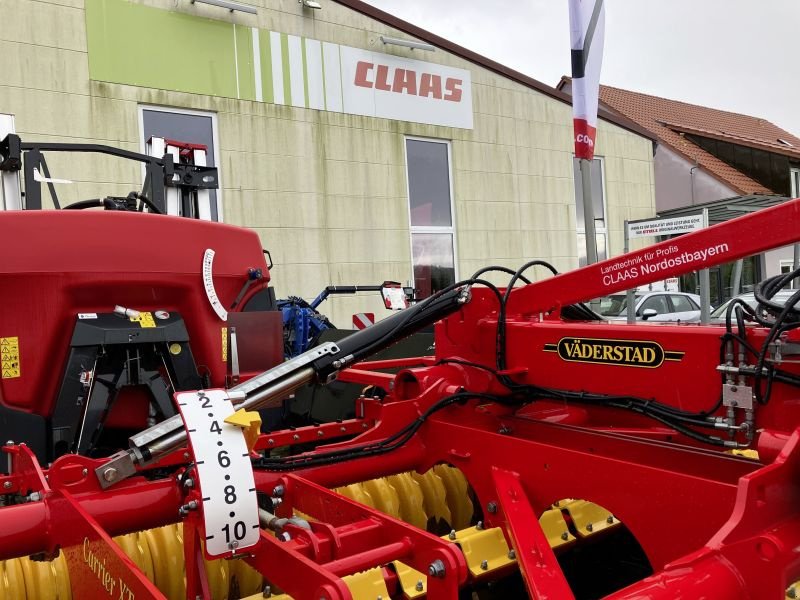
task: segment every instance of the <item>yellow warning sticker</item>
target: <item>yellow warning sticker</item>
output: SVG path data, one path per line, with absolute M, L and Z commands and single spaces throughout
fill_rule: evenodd
M 222 362 L 227 362 L 228 358 L 228 348 L 227 331 L 227 327 L 221 327 L 222 351 Z
M 151 312 L 141 312 L 138 317 L 130 317 L 130 322 L 138 322 L 142 328 L 155 328 L 156 324 Z
M 18 337 L 0 337 L 0 377 L 4 379 L 17 378 L 21 376 L 19 344 Z

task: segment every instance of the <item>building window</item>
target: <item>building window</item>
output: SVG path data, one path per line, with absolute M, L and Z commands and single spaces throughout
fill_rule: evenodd
M 787 274 L 794 271 L 793 260 L 780 260 L 780 274 Z M 786 289 L 797 289 L 799 284 L 798 279 L 793 279 L 786 287 Z
M 216 114 L 196 111 L 146 106 L 139 106 L 142 151 L 146 153 L 146 146 L 149 140 L 154 137 L 185 143 L 202 145 L 206 147 L 206 166 L 215 166 L 219 164 L 218 157 Z M 211 220 L 222 221 L 221 186 L 220 182 L 220 189 L 209 191 L 209 209 Z M 198 216 L 195 214 L 187 214 L 185 216 Z M 179 214 L 186 214 L 183 209 Z
M 454 283 L 456 278 L 455 234 L 450 163 L 450 142 L 416 138 L 406 138 L 406 155 L 412 258 L 414 284 L 418 298 L 424 298 Z
M 800 197 L 800 168 L 790 168 L 790 194 L 792 198 L 796 198 Z
M 599 261 L 606 259 L 608 255 L 607 248 L 607 228 L 603 162 L 601 158 L 596 158 L 592 161 L 591 170 L 592 201 L 594 209 L 594 215 L 597 255 Z M 587 265 L 586 254 L 585 227 L 581 177 L 579 159 L 573 157 L 573 168 L 575 187 L 577 244 L 577 253 L 579 266 Z

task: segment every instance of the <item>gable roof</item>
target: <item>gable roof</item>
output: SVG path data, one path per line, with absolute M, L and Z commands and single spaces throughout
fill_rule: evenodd
M 701 148 L 686 138 L 683 134 L 693 134 L 788 156 L 800 161 L 800 139 L 765 119 L 740 114 L 601 85 L 600 96 L 602 103 L 635 122 L 655 135 L 661 143 L 702 167 L 705 171 L 740 194 L 770 194 L 774 192 Z M 563 88 L 571 79 L 563 76 L 558 88 Z
M 463 59 L 569 105 L 572 103 L 571 96 L 557 89 L 448 40 L 381 10 L 361 0 L 334 0 L 339 4 L 360 13 L 417 39 L 431 44 Z M 657 137 L 653 133 L 621 114 L 601 107 L 598 116 L 604 120 L 610 122 L 644 137 L 655 141 Z

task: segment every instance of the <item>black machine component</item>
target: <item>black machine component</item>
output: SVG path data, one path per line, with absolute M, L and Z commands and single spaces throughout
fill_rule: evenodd
M 189 344 L 189 338 L 183 319 L 176 313 L 156 312 L 155 317 L 150 313 L 142 313 L 133 319 L 121 313 L 91 313 L 78 315 L 72 337 L 69 356 L 51 421 L 51 435 L 46 456 L 51 460 L 67 452 L 90 454 L 97 449 L 106 420 L 120 392 L 126 387 L 137 386 L 148 391 L 150 399 L 148 419 L 151 425 L 176 414 L 172 401 L 174 391 L 201 389 L 205 386 L 197 370 Z
M 92 205 L 114 210 L 142 210 L 142 204 L 154 212 L 166 213 L 165 187 L 175 187 L 183 190 L 214 189 L 218 188 L 218 172 L 216 168 L 175 162 L 170 154 L 160 158 L 99 144 L 54 143 L 50 142 L 22 142 L 17 134 L 9 134 L 0 144 L 0 171 L 23 171 L 25 184 L 25 209 L 37 210 L 42 208 L 41 178 L 35 177 L 34 170 L 39 171 L 47 180 L 51 177 L 43 152 L 69 152 L 98 153 L 143 163 L 146 175 L 142 193 L 136 195 L 138 199 L 144 199 L 142 203 L 131 208 L 120 197 L 94 201 L 100 203 Z M 54 186 L 51 182 L 46 182 L 55 208 L 61 208 Z M 82 208 L 85 206 L 72 206 L 69 208 Z

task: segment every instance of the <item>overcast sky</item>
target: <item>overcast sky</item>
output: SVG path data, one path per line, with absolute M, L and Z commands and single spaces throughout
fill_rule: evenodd
M 606 0 L 606 37 L 601 79 L 603 84 L 765 118 L 796 135 L 800 135 L 800 0 Z M 568 0 L 367 0 L 372 5 L 555 87 L 563 74 L 569 74 Z

